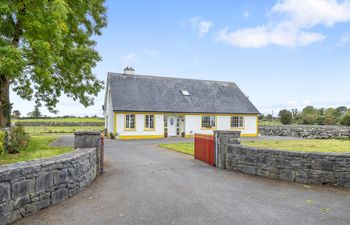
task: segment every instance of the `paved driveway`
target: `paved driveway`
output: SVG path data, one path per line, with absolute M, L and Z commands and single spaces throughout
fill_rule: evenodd
M 309 189 L 305 189 L 303 185 L 260 178 L 210 167 L 199 161 L 193 160 L 191 156 L 159 148 L 160 140 L 128 141 L 120 141 L 106 140 L 106 173 L 98 177 L 90 187 L 62 203 L 40 211 L 29 217 L 17 222 L 16 224 L 48 224 L 52 225 L 75 224 L 138 224 L 142 225 L 153 224 L 175 225 L 180 224 L 192 224 L 196 225 L 211 224 L 235 224 L 240 225 L 250 224 L 264 225 L 283 224 L 300 225 L 321 224 L 334 225 L 339 224 L 350 225 L 350 192 L 338 189 L 313 186 Z M 162 141 L 177 141 L 173 138 Z M 322 212 L 320 208 L 328 208 Z

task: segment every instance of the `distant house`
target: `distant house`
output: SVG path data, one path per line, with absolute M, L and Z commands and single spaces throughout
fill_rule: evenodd
M 113 133 L 120 139 L 157 138 L 181 136 L 189 137 L 196 133 L 207 134 L 212 134 L 214 130 L 240 130 L 243 136 L 257 136 L 258 132 L 257 117 L 259 113 L 257 109 L 244 94 L 235 83 L 231 82 L 201 80 L 140 75 L 134 74 L 134 69 L 128 67 L 124 69 L 124 73 L 108 73 L 104 106 L 105 126 L 109 133 Z

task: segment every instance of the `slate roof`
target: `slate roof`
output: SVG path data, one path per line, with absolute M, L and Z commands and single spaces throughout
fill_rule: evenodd
M 107 84 L 110 88 L 112 100 L 113 111 L 159 112 L 195 113 L 206 113 L 229 114 L 233 113 L 238 114 L 256 114 L 260 113 L 234 82 L 214 81 L 190 79 L 139 75 L 127 75 L 120 73 L 108 73 Z M 189 96 L 185 96 L 181 93 L 181 89 L 189 92 Z

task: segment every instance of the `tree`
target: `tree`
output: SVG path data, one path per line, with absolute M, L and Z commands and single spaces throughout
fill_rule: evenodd
M 285 125 L 290 124 L 291 124 L 292 120 L 293 117 L 291 112 L 289 110 L 283 109 L 285 110 L 282 110 L 279 112 L 280 122 Z
M 35 106 L 33 112 L 31 112 L 32 117 L 35 118 L 39 118 L 43 115 L 42 114 L 40 110 L 40 106 L 38 104 L 36 105 Z
M 340 123 L 342 125 L 350 126 L 350 111 L 349 111 L 341 118 Z
M 336 108 L 335 111 L 335 116 L 339 118 L 346 114 L 348 110 L 346 106 L 340 106 Z
M 21 114 L 19 110 L 14 110 L 12 113 L 13 117 L 16 118 L 20 118 Z
M 317 120 L 317 109 L 312 106 L 306 106 L 302 111 L 302 119 L 304 124 L 314 124 Z
M 49 110 L 54 110 L 60 96 L 66 95 L 86 106 L 93 105 L 93 98 L 102 88 L 103 82 L 99 81 L 91 70 L 101 58 L 94 49 L 96 42 L 91 38 L 101 34 L 101 29 L 107 25 L 105 0 L 86 0 L 82 1 L 70 0 L 57 0 L 53 1 L 41 0 L 2 0 L 0 4 L 0 110 L 0 127 L 9 126 L 10 122 L 11 104 L 9 98 L 10 83 L 14 92 L 26 100 L 35 100 L 36 104 L 44 103 Z

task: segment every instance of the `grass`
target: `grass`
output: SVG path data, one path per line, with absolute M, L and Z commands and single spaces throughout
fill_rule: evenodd
M 12 119 L 11 122 L 104 122 L 104 118 L 93 117 L 85 118 L 87 117 L 75 118 L 69 117 L 67 118 L 48 118 L 30 119 Z
M 300 151 L 307 152 L 326 152 L 341 153 L 350 152 L 350 139 L 337 139 L 315 140 L 303 140 L 288 140 L 274 141 L 270 140 L 266 141 L 248 141 L 246 140 L 242 141 L 242 144 L 248 146 L 255 147 L 268 148 L 282 150 Z
M 44 135 L 50 135 L 55 134 L 53 135 L 60 134 L 65 134 L 72 133 L 76 131 L 101 131 L 105 128 L 102 126 L 73 126 L 65 127 L 49 126 L 43 127 L 45 126 L 24 126 L 26 132 L 29 134 L 33 136 Z
M 242 140 L 242 144 L 247 146 L 273 149 L 282 150 L 286 150 L 306 152 L 321 152 L 346 153 L 350 153 L 350 138 L 345 138 L 343 139 L 338 139 L 316 140 L 310 140 L 306 139 L 300 140 L 287 140 L 275 141 L 271 140 L 265 141 L 256 141 Z M 190 142 L 181 143 L 176 143 L 160 144 L 160 148 L 161 147 L 188 154 L 193 155 L 194 153 L 194 143 Z
M 18 162 L 23 161 L 29 161 L 35 159 L 44 158 L 48 158 L 57 155 L 72 151 L 72 148 L 68 147 L 62 147 L 50 146 L 51 143 L 57 139 L 57 136 L 32 136 L 28 147 L 24 150 L 17 154 L 3 154 L 0 158 L 0 165 Z
M 176 151 L 181 152 L 187 154 L 194 155 L 194 143 L 192 142 L 181 142 L 179 143 L 173 143 L 161 144 L 158 146 L 165 148 Z

